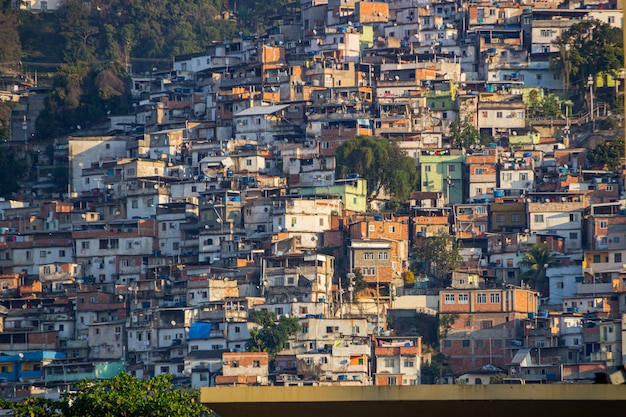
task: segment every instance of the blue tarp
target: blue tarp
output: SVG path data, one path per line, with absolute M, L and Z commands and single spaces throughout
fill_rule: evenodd
M 189 333 L 188 337 L 190 340 L 205 339 L 209 338 L 211 327 L 211 323 L 203 322 L 197 322 L 190 325 Z

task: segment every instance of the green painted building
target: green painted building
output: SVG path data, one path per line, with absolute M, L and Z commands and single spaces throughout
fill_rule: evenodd
M 442 192 L 448 204 L 460 204 L 464 202 L 464 193 L 463 189 L 465 154 L 454 154 L 450 155 L 448 151 L 443 151 L 438 155 L 424 155 L 420 156 L 421 179 L 422 182 L 421 191 L 428 192 Z

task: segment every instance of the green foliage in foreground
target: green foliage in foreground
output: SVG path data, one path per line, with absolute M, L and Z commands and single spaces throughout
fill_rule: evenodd
M 163 374 L 149 380 L 141 380 L 124 373 L 109 380 L 96 381 L 86 380 L 78 383 L 76 392 L 67 393 L 58 401 L 35 398 L 29 398 L 22 402 L 13 403 L 0 399 L 0 408 L 13 410 L 15 417 L 170 417 L 193 417 L 207 415 L 212 412 L 201 404 L 197 393 L 174 388 L 172 382 L 172 376 L 168 374 Z

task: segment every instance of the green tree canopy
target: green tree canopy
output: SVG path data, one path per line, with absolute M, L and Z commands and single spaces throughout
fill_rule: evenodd
M 459 120 L 454 121 L 450 125 L 450 133 L 454 144 L 460 147 L 467 148 L 483 144 L 483 138 L 470 115 L 467 115 Z
M 414 261 L 410 268 L 416 273 L 427 272 L 433 275 L 439 280 L 440 286 L 444 286 L 448 278 L 449 273 L 455 270 L 459 265 L 462 259 L 454 236 L 444 232 L 440 232 L 436 236 L 423 238 L 418 241 L 414 247 Z
M 36 121 L 36 127 L 37 135 L 42 138 L 47 138 L 71 132 L 78 126 L 85 128 L 103 121 L 108 113 L 115 114 L 127 114 L 130 107 L 130 82 L 125 70 L 118 64 L 112 62 L 100 67 L 92 67 L 82 62 L 75 65 L 63 65 L 53 80 L 53 87 L 45 101 L 45 106 Z
M 7 409 L 13 409 L 15 417 L 180 417 L 196 417 L 207 415 L 211 411 L 200 403 L 197 393 L 173 388 L 171 374 L 163 374 L 149 380 L 141 380 L 124 373 L 111 379 L 98 381 L 86 380 L 78 383 L 75 391 L 65 393 L 60 400 L 56 401 L 37 398 L 32 397 L 23 402 L 14 404 L 0 399 L 0 407 Z
M 561 71 L 564 85 L 576 84 L 583 89 L 588 75 L 595 75 L 601 72 L 615 72 L 624 67 L 623 30 L 597 20 L 583 20 L 574 24 L 555 40 L 554 45 L 559 48 L 559 56 L 553 60 L 553 65 Z
M 587 159 L 590 164 L 602 167 L 606 166 L 610 171 L 618 171 L 621 165 L 621 161 L 624 157 L 624 138 L 620 136 L 615 138 L 611 142 L 604 141 L 600 143 L 594 148 L 589 150 L 587 154 Z
M 345 142 L 338 147 L 336 154 L 337 167 L 336 172 L 336 178 L 346 178 L 348 174 L 358 174 L 367 180 L 368 195 L 370 199 L 375 199 L 383 189 L 397 200 L 406 200 L 418 184 L 419 178 L 414 159 L 406 155 L 405 151 L 400 148 L 397 141 L 390 140 L 383 138 L 375 138 L 368 136 L 357 136 Z
M 524 253 L 524 259 L 519 263 L 528 269 L 521 275 L 521 278 L 532 283 L 534 288 L 540 291 L 545 296 L 546 287 L 545 286 L 546 282 L 545 278 L 546 270 L 548 267 L 556 265 L 558 261 L 551 252 L 546 244 L 534 244 L 528 252 Z
M 10 68 L 17 68 L 22 54 L 20 38 L 19 37 L 19 22 L 16 14 L 8 10 L 3 10 L 0 14 L 0 65 L 9 67 Z
M 0 167 L 2 167 L 2 175 L 0 175 L 0 197 L 9 197 L 20 189 L 18 181 L 22 179 L 24 175 L 28 173 L 27 162 L 24 158 L 18 158 L 14 152 L 5 148 L 0 150 Z
M 297 317 L 281 317 L 279 321 L 274 313 L 266 310 L 257 310 L 250 313 L 250 320 L 262 326 L 260 329 L 255 329 L 251 330 L 251 336 L 246 346 L 249 351 L 260 352 L 268 352 L 271 358 L 281 351 L 291 335 L 295 335 L 301 328 Z
M 528 94 L 527 111 L 528 116 L 532 118 L 539 117 L 559 117 L 561 114 L 559 99 L 552 94 L 550 94 L 540 97 L 539 93 L 535 88 Z

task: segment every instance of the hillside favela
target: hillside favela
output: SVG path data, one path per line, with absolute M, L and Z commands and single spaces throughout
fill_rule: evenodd
M 85 380 L 165 380 L 183 390 L 222 386 L 368 386 L 602 383 L 623 384 L 626 376 L 626 191 L 624 181 L 624 73 L 623 11 L 621 1 L 345 0 L 152 2 L 3 0 L 0 20 L 0 398 L 13 402 L 35 397 L 58 398 Z

